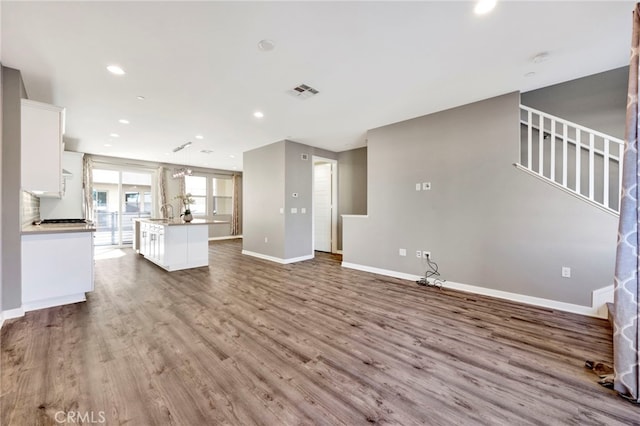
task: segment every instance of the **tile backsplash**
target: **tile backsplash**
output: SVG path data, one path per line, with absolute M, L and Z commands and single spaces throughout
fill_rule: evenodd
M 29 225 L 35 220 L 40 220 L 40 199 L 31 193 L 24 191 L 22 193 L 22 226 Z

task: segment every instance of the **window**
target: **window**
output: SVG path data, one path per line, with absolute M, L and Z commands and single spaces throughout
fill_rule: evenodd
M 207 178 L 203 176 L 185 176 L 185 192 L 191 194 L 195 202 L 190 205 L 191 213 L 195 215 L 206 215 L 207 185 Z
M 107 208 L 107 196 L 108 192 L 106 191 L 98 191 L 94 190 L 93 192 L 94 208 L 99 211 L 108 209 Z
M 212 180 L 213 195 L 212 200 L 212 211 L 214 215 L 232 215 L 232 207 L 233 185 L 231 178 L 224 178 L 214 177 Z

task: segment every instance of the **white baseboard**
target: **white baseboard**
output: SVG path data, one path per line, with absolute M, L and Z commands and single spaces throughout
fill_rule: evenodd
M 599 318 L 607 318 L 606 302 L 608 301 L 610 293 L 612 298 L 613 286 L 609 286 L 598 289 L 592 292 L 592 306 L 585 306 L 525 295 L 460 283 L 445 281 L 442 288 L 445 288 L 483 295 L 512 301 L 537 306 Z M 420 280 L 421 276 L 356 264 L 343 262 L 342 266 L 347 268 L 413 281 Z
M 229 235 L 231 236 L 212 237 L 208 238 L 209 241 L 228 240 L 233 239 L 241 239 L 244 237 L 241 235 Z
M 0 312 L 0 330 L 5 320 L 22 317 L 25 313 L 24 309 L 21 307 L 19 308 L 18 308 L 7 310 Z
M 246 250 L 242 250 L 242 254 L 274 262 L 282 264 L 288 264 L 312 259 L 314 258 L 314 254 L 293 258 L 284 259 L 258 253 Z
M 592 306 L 597 309 L 597 317 L 602 318 L 608 318 L 608 314 L 607 303 L 614 303 L 614 284 L 592 291 Z
M 419 276 L 405 273 L 389 270 L 363 265 L 355 264 L 347 262 L 342 262 L 342 267 L 344 267 L 372 273 L 382 275 L 408 280 L 415 281 L 420 279 L 421 277 Z
M 341 250 L 336 250 L 336 254 L 338 254 L 342 255 L 343 253 L 343 251 Z
M 57 306 L 74 303 L 86 301 L 86 297 L 85 293 L 75 294 L 66 296 L 32 302 L 27 303 L 23 303 L 22 309 L 26 312 Z

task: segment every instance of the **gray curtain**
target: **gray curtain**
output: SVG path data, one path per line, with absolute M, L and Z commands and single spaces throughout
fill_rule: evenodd
M 640 184 L 640 159 L 638 149 L 638 90 L 640 34 L 640 5 L 636 5 L 633 15 L 632 43 L 627 106 L 625 148 L 623 163 L 623 180 L 615 274 L 614 311 L 614 389 L 626 398 L 640 404 L 640 373 L 639 362 L 640 342 L 639 320 L 640 314 L 639 295 L 639 284 L 640 260 L 638 256 L 640 243 L 638 229 L 640 218 L 639 188 Z
M 92 177 L 93 165 L 93 161 L 91 156 L 86 153 L 83 157 L 83 170 L 82 174 L 83 196 L 83 208 L 85 219 L 92 221 L 94 222 L 95 218 L 93 203 L 93 181 Z
M 158 211 L 165 217 L 169 213 L 166 211 L 162 211 L 162 206 L 168 204 L 167 195 L 167 190 L 166 167 L 160 166 L 156 172 L 158 187 L 158 200 L 159 204 Z
M 240 233 L 239 203 L 239 191 L 240 179 L 239 175 L 234 173 L 232 180 L 233 189 L 232 204 L 231 227 L 231 235 L 239 235 Z

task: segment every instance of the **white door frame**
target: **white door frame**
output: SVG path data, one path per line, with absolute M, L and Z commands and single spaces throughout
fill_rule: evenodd
M 337 253 L 338 233 L 338 160 L 327 158 L 313 155 L 312 159 L 312 239 L 311 253 L 315 252 L 315 221 L 313 218 L 315 215 L 314 197 L 315 193 L 315 167 L 316 163 L 331 163 L 332 167 L 332 173 L 331 186 L 332 190 L 331 211 L 331 218 L 332 222 L 331 227 L 331 253 Z

